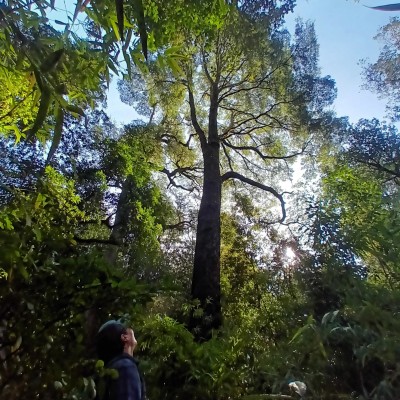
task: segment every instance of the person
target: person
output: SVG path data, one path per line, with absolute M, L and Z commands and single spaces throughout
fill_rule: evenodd
M 139 372 L 137 361 L 132 357 L 137 344 L 133 329 L 125 327 L 121 322 L 114 320 L 110 320 L 101 326 L 96 336 L 96 347 L 99 359 L 103 361 L 106 369 L 112 369 L 117 371 L 117 374 L 106 374 L 99 387 L 97 397 L 100 400 L 145 400 L 145 388 L 143 379 Z

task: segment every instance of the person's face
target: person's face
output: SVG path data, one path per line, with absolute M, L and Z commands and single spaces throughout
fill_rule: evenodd
M 137 342 L 135 337 L 134 332 L 131 328 L 127 328 L 126 333 L 122 334 L 121 337 L 122 340 L 125 346 L 128 346 L 132 348 L 133 349 L 135 349 Z

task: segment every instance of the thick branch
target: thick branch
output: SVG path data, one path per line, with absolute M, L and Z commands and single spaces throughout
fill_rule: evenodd
M 210 84 L 214 84 L 214 81 L 211 76 L 208 70 L 206 56 L 205 57 L 205 52 L 203 49 L 202 54 L 202 59 L 203 67 L 205 74 L 207 78 L 210 83 Z
M 192 124 L 198 136 L 201 143 L 202 147 L 206 146 L 207 142 L 206 140 L 206 136 L 204 132 L 201 128 L 198 122 L 196 112 L 193 93 L 188 85 L 189 104 L 190 108 L 190 113 Z
M 179 144 L 185 147 L 189 148 L 191 139 L 194 137 L 194 134 L 190 134 L 188 140 L 185 142 L 180 141 L 176 136 L 167 133 L 163 133 L 160 138 L 161 141 L 167 144 L 168 144 L 173 140 Z
M 169 181 L 169 185 L 189 192 L 193 192 L 194 188 L 195 187 L 192 187 L 188 188 L 183 186 L 176 183 L 174 179 L 177 174 L 181 174 L 187 178 L 189 179 L 193 179 L 188 173 L 187 175 L 187 171 L 195 171 L 196 169 L 192 167 L 179 167 L 171 171 L 170 171 L 165 168 L 159 171 L 167 175 Z
M 252 186 L 256 187 L 260 189 L 268 192 L 272 194 L 279 200 L 281 205 L 282 217 L 278 222 L 282 222 L 285 220 L 286 216 L 285 203 L 282 195 L 277 192 L 276 190 L 271 187 L 262 184 L 233 171 L 229 171 L 223 174 L 221 178 L 222 182 L 223 182 L 229 179 L 237 179 Z
M 111 224 L 111 220 L 115 215 L 115 213 L 112 213 L 104 219 L 100 220 L 96 219 L 91 220 L 87 220 L 80 222 L 80 225 L 87 225 L 94 224 L 96 225 L 100 223 L 100 224 L 105 226 L 110 229 L 112 229 L 114 225 Z
M 189 221 L 182 221 L 178 222 L 175 224 L 168 224 L 164 226 L 164 230 L 171 230 L 176 229 L 182 231 L 186 228 L 187 228 L 193 225 L 193 221 L 191 220 Z
M 232 161 L 230 156 L 224 144 L 224 142 L 222 142 L 222 145 L 223 151 L 225 155 L 229 165 L 230 169 L 233 170 Z
M 177 164 L 177 168 L 173 169 L 175 170 L 170 171 L 165 168 L 159 171 L 165 174 L 170 178 L 172 178 L 178 174 L 181 174 L 189 179 L 193 179 L 194 178 L 187 173 L 191 171 L 194 172 L 199 171 L 199 168 L 193 167 L 187 166 L 189 167 L 180 167 L 178 163 Z
M 102 244 L 118 246 L 122 244 L 114 240 L 106 239 L 88 238 L 89 239 L 80 238 L 75 236 L 74 239 L 77 242 L 81 244 L 89 245 L 92 244 Z

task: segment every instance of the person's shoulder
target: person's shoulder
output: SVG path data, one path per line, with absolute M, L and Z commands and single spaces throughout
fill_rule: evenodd
M 136 360 L 132 357 L 126 354 L 124 354 L 117 357 L 110 361 L 109 365 L 108 363 L 108 368 L 113 368 L 118 369 L 128 367 L 136 367 L 137 365 Z

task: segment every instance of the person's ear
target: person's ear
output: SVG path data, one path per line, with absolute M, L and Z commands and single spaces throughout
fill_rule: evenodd
M 128 341 L 128 337 L 126 333 L 122 333 L 121 335 L 121 339 L 123 343 L 126 343 Z

